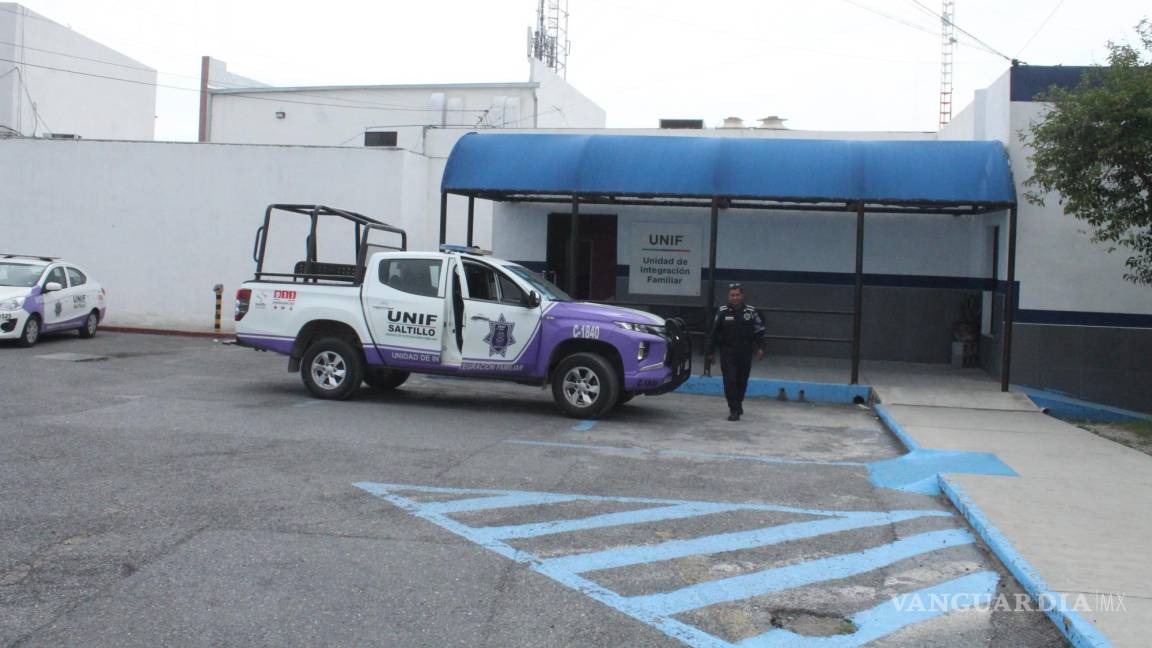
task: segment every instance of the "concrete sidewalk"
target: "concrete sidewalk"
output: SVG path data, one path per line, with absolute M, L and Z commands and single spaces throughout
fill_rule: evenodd
M 1000 558 L 1021 568 L 1023 578 L 1041 590 L 1064 596 L 1070 607 L 1082 600 L 1093 610 L 1078 609 L 1080 619 L 1092 625 L 1116 647 L 1147 647 L 1152 629 L 1152 559 L 1149 555 L 1152 531 L 1152 458 L 1046 415 L 1021 394 L 999 392 L 997 383 L 979 372 L 957 372 L 942 368 L 920 372 L 874 371 L 865 376 L 877 392 L 882 405 L 911 441 L 924 448 L 994 453 L 1020 475 L 1015 477 L 962 474 L 941 475 L 942 485 L 959 507 L 971 506 L 982 519 L 979 523 L 998 533 L 1006 548 Z M 1057 622 L 1076 635 L 1075 615 L 1056 615 Z M 1086 636 L 1075 645 L 1107 645 L 1104 641 L 1092 641 L 1092 627 L 1084 626 Z M 1108 603 L 1118 607 L 1121 600 L 1123 609 L 1103 610 Z M 1122 595 L 1110 599 L 1098 595 Z

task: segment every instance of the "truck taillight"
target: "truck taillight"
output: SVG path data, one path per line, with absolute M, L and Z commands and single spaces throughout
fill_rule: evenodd
M 237 290 L 235 302 L 235 321 L 240 321 L 248 311 L 251 297 L 251 289 L 242 288 Z

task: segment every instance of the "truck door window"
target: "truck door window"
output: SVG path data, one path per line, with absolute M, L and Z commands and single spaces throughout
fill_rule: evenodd
M 520 306 L 527 305 L 527 300 L 525 294 L 512 280 L 501 274 L 497 276 L 500 290 L 500 301 L 503 303 Z
M 421 296 L 434 297 L 438 296 L 442 263 L 439 259 L 403 258 L 382 261 L 379 268 L 379 279 L 381 283 L 400 291 Z
M 497 275 L 493 270 L 480 264 L 464 262 L 464 271 L 468 287 L 469 299 L 477 300 L 498 301 Z

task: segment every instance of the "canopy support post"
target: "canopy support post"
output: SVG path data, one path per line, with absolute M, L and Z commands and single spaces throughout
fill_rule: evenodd
M 447 218 L 447 192 L 441 192 L 440 213 L 440 220 L 439 241 L 440 245 L 444 245 L 446 242 Z
M 859 384 L 861 349 L 862 307 L 863 299 L 863 264 L 864 220 L 865 210 L 863 201 L 859 201 L 856 205 L 857 211 L 855 261 L 855 283 L 853 316 L 852 349 L 851 384 Z
M 576 267 L 577 269 L 576 257 L 578 252 L 579 216 L 579 198 L 577 194 L 573 194 L 572 199 L 572 208 L 570 222 L 570 237 L 565 271 L 567 276 L 566 287 L 567 292 L 573 297 L 577 297 L 576 292 Z
M 467 223 L 467 244 L 470 248 L 474 243 L 474 204 L 475 198 L 469 195 L 468 200 Z
M 1005 298 L 1003 308 L 1002 335 L 1001 380 L 1001 392 L 1008 392 L 1010 383 L 1011 353 L 1016 295 L 1015 288 L 1016 245 L 1017 237 L 1017 208 L 1014 204 L 1009 210 L 1006 281 Z
M 715 319 L 713 312 L 715 305 L 717 260 L 717 243 L 718 221 L 719 198 L 713 196 L 710 209 L 709 269 L 709 279 L 707 293 L 707 301 L 704 308 L 705 320 L 708 324 L 706 330 L 707 338 L 705 342 L 705 355 L 703 375 L 710 376 L 712 351 L 710 347 L 714 333 Z

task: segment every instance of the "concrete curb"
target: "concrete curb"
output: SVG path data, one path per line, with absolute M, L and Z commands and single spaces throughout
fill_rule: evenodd
M 936 474 L 940 490 L 986 543 L 1000 562 L 1017 580 L 1071 644 L 1077 648 L 1112 648 L 1112 644 L 1098 629 L 1076 612 L 1067 608 L 1067 604 L 1060 594 L 1049 589 L 1043 578 L 1037 571 L 1009 542 L 959 484 L 952 481 L 942 474 Z M 884 424 L 911 453 L 920 447 L 882 405 L 875 405 L 875 411 Z
M 786 397 L 781 400 L 848 404 L 869 402 L 872 395 L 872 388 L 868 385 L 857 385 L 754 378 L 749 380 L 746 396 L 750 398 L 780 398 L 781 392 Z M 720 396 L 724 395 L 722 378 L 709 376 L 692 376 L 675 391 L 679 393 L 684 393 Z
M 1075 648 L 1111 648 L 1112 644 L 1099 630 L 1075 611 L 1068 608 L 1067 603 L 1061 595 L 1049 589 L 1043 578 L 1029 562 L 1021 555 L 988 519 L 960 485 L 939 474 L 940 488 L 1002 563 L 1039 605 L 1041 609 Z

